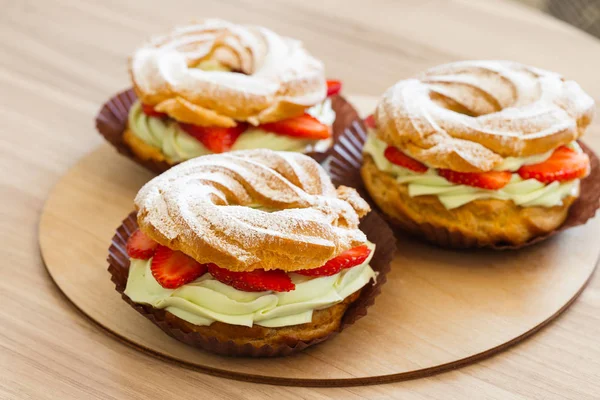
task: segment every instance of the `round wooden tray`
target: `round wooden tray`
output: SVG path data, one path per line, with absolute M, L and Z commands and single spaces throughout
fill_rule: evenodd
M 132 209 L 133 198 L 140 187 L 152 177 L 150 173 L 117 153 L 106 144 L 77 163 L 56 185 L 47 201 L 41 217 L 39 237 L 43 259 L 52 278 L 65 295 L 82 312 L 119 339 L 145 352 L 218 376 L 264 383 L 309 386 L 342 386 L 383 383 L 426 376 L 473 362 L 500 351 L 534 333 L 566 309 L 583 289 L 594 270 L 600 251 L 597 240 L 600 235 L 600 223 L 596 217 L 584 226 L 567 231 L 541 244 L 515 252 L 471 251 L 467 252 L 447 251 L 408 239 L 399 239 L 399 249 L 386 284 L 368 315 L 333 339 L 292 357 L 271 359 L 245 359 L 216 356 L 187 346 L 169 337 L 126 304 L 117 293 L 107 271 L 107 249 L 115 230 Z M 364 114 L 373 109 L 375 99 L 366 97 L 350 98 Z

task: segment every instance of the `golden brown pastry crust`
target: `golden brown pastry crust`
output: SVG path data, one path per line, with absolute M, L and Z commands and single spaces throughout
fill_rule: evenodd
M 164 162 L 170 165 L 174 165 L 165 158 L 165 157 L 159 148 L 148 144 L 138 137 L 127 127 L 123 134 L 123 141 L 138 158 L 144 161 L 148 161 L 149 160 L 157 162 Z
M 256 269 L 293 271 L 319 267 L 348 249 L 364 244 L 367 238 L 359 228 L 359 219 L 367 214 L 370 208 L 354 189 L 342 186 L 335 188 L 325 170 L 313 159 L 302 154 L 291 152 L 277 152 L 265 149 L 254 149 L 197 157 L 176 166 L 146 183 L 137 194 L 135 201 L 139 229 L 160 244 L 182 252 L 202 263 L 213 263 L 233 271 L 251 271 Z
M 281 120 L 302 114 L 305 109 L 325 100 L 327 90 L 323 64 L 308 53 L 299 41 L 279 35 L 263 27 L 237 24 L 217 19 L 208 19 L 175 28 L 165 35 L 154 37 L 135 52 L 130 59 L 129 72 L 136 93 L 142 102 L 154 106 L 157 111 L 166 113 L 178 121 L 204 126 L 232 127 L 236 125 L 236 121 L 247 121 L 254 125 Z M 215 61 L 235 72 L 211 71 L 202 71 L 195 67 L 203 61 Z
M 338 330 L 343 316 L 348 308 L 360 295 L 361 289 L 348 297 L 342 302 L 321 310 L 314 310 L 311 323 L 273 328 L 264 327 L 257 325 L 250 327 L 228 324 L 220 322 L 215 322 L 208 326 L 199 326 L 188 322 L 168 312 L 165 313 L 165 319 L 173 328 L 178 329 L 186 333 L 194 332 L 209 341 L 212 337 L 220 342 L 232 341 L 237 345 L 252 344 L 256 349 L 266 345 L 275 346 L 283 344 L 293 346 L 301 341 L 306 342 L 316 339 L 323 338 Z
M 562 206 L 548 207 L 523 207 L 515 205 L 512 201 L 492 199 L 481 199 L 470 202 L 460 207 L 449 210 L 434 196 L 429 195 L 412 197 L 408 196 L 408 188 L 406 184 L 398 184 L 391 174 L 378 170 L 371 156 L 365 155 L 361 173 L 365 186 L 373 199 L 394 224 L 412 233 L 418 234 L 433 242 L 444 246 L 459 247 L 481 247 L 506 244 L 516 246 L 523 244 L 537 236 L 541 236 L 558 228 L 566 219 L 569 208 L 576 198 L 572 196 L 565 198 Z
M 594 100 L 582 90 L 576 82 L 566 80 L 556 73 L 508 61 L 465 61 L 438 66 L 430 69 L 415 79 L 402 80 L 387 90 L 379 103 L 374 115 L 378 128 L 374 132 L 380 139 L 432 168 L 444 168 L 462 172 L 489 171 L 501 164 L 506 157 L 519 157 L 545 153 L 582 136 L 594 115 Z

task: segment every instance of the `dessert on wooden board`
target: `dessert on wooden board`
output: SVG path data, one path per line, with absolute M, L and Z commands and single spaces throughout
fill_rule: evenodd
M 105 104 L 96 121 L 99 131 L 122 152 L 130 154 L 135 160 L 157 172 L 161 172 L 178 163 L 198 156 L 245 149 L 266 148 L 279 151 L 293 151 L 320 156 L 329 150 L 348 113 L 356 117 L 354 109 L 339 96 L 342 82 L 326 79 L 324 65 L 307 51 L 300 41 L 280 35 L 264 27 L 237 24 L 217 19 L 209 19 L 178 27 L 163 35 L 154 37 L 137 49 L 129 59 L 129 73 L 135 94 L 119 94 Z M 115 126 L 110 126 L 110 119 L 116 119 Z
M 365 293 L 375 296 L 371 288 L 376 281 L 385 277 L 385 261 L 371 262 L 378 249 L 359 228 L 359 220 L 371 210 L 354 189 L 342 186 L 335 188 L 321 166 L 311 158 L 303 154 L 262 149 L 238 151 L 195 158 L 172 168 L 148 182 L 138 193 L 135 199 L 137 230 L 122 225 L 115 238 L 127 243 L 124 250 L 113 242 L 109 254 L 110 270 L 117 287 L 127 301 L 168 333 L 185 342 L 220 354 L 254 356 L 271 356 L 284 355 L 322 341 L 339 331 L 346 312 Z M 382 248 L 390 257 L 394 250 L 392 234 Z M 377 230 L 384 233 L 387 227 L 378 220 Z
M 368 132 L 363 151 L 364 158 L 361 173 L 366 189 L 391 222 L 403 229 L 422 236 L 440 245 L 455 247 L 519 246 L 551 233 L 563 224 L 572 205 L 580 195 L 580 184 L 590 173 L 590 158 L 577 141 L 584 133 L 594 114 L 594 101 L 577 83 L 552 72 L 507 61 L 463 61 L 431 68 L 416 78 L 399 81 L 385 92 L 373 115 L 365 120 Z M 598 204 L 592 204 L 594 213 Z

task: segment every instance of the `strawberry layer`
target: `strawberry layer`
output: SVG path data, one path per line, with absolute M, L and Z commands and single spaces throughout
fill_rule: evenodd
M 294 291 L 278 293 L 269 291 L 265 292 L 249 292 L 241 291 L 220 282 L 207 273 L 198 279 L 175 290 L 162 288 L 154 278 L 150 270 L 152 260 L 131 259 L 128 279 L 125 293 L 133 302 L 148 304 L 167 311 L 193 324 L 207 326 L 217 321 L 234 325 L 251 326 L 255 324 L 266 327 L 278 327 L 295 325 L 310 322 L 314 310 L 324 309 L 340 302 L 370 282 L 376 275 L 369 263 L 374 253 L 375 244 L 367 243 L 372 251 L 368 258 L 362 264 L 342 271 L 336 275 L 312 278 L 290 272 L 290 276 L 296 287 Z
M 579 180 L 564 182 L 553 182 L 548 185 L 534 179 L 523 180 L 518 174 L 513 173 L 510 182 L 500 190 L 488 190 L 465 185 L 455 184 L 438 175 L 436 169 L 430 168 L 424 173 L 416 173 L 407 169 L 391 163 L 384 157 L 384 152 L 388 145 L 369 132 L 363 151 L 372 157 L 378 169 L 393 175 L 399 184 L 407 184 L 410 197 L 426 195 L 432 195 L 437 196 L 441 203 L 448 209 L 456 208 L 478 199 L 489 199 L 512 200 L 516 204 L 524 207 L 535 206 L 550 207 L 562 205 L 562 200 L 568 196 L 579 196 Z M 521 166 L 543 162 L 551 156 L 552 151 L 528 157 L 509 157 L 495 170 L 510 171 L 517 171 Z M 575 142 L 570 145 L 577 150 L 582 151 Z
M 128 127 L 135 135 L 145 143 L 159 149 L 172 164 L 192 158 L 213 153 L 199 141 L 184 131 L 175 120 L 164 118 L 150 117 L 143 113 L 140 102 L 136 101 L 130 109 L 128 119 Z M 324 151 L 331 145 L 331 139 L 318 140 L 297 138 L 268 132 L 258 128 L 248 128 L 234 143 L 232 150 L 239 150 L 261 148 L 266 148 L 278 151 L 293 151 L 297 152 Z M 326 99 L 323 103 L 313 106 L 306 111 L 324 124 L 330 126 L 334 123 L 336 115 L 332 108 L 330 99 Z

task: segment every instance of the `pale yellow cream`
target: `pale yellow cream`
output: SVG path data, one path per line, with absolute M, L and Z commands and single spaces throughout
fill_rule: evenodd
M 389 162 L 383 154 L 388 145 L 370 132 L 362 152 L 371 156 L 379 170 L 389 173 L 395 177 L 398 183 L 407 185 L 409 196 L 435 195 L 447 209 L 454 209 L 477 199 L 490 199 L 512 200 L 516 204 L 522 206 L 538 206 L 549 207 L 562 205 L 562 200 L 568 196 L 577 196 L 579 192 L 579 180 L 560 183 L 556 182 L 545 184 L 534 179 L 523 180 L 518 174 L 513 173 L 511 181 L 500 190 L 489 190 L 463 185 L 455 184 L 438 175 L 435 169 L 430 168 L 424 173 L 417 173 Z M 552 151 L 538 155 L 526 157 L 509 157 L 495 170 L 512 171 L 517 171 L 521 166 L 538 163 L 546 160 L 551 156 Z M 582 151 L 574 141 L 570 146 L 578 151 Z
M 167 118 L 163 119 L 154 117 L 150 117 L 143 113 L 140 102 L 136 101 L 130 109 L 128 119 L 128 126 L 134 134 L 144 142 L 161 150 L 169 162 L 175 163 L 211 153 L 202 143 L 184 131 L 176 121 Z M 331 139 L 317 140 L 299 138 L 271 133 L 255 127 L 251 127 L 241 134 L 232 147 L 232 151 L 237 150 L 264 148 L 279 151 L 307 152 L 312 151 L 325 151 L 331 144 Z M 330 126 L 334 123 L 336 115 L 331 105 L 331 99 L 326 99 L 323 103 L 313 106 L 306 111 L 324 124 Z
M 376 274 L 369 264 L 374 252 L 375 244 L 367 243 L 372 252 L 364 263 L 331 276 L 311 278 L 290 272 L 290 276 L 296 287 L 292 292 L 249 292 L 241 291 L 217 281 L 208 272 L 198 279 L 175 290 L 163 288 L 154 278 L 150 270 L 151 260 L 130 259 L 131 263 L 125 293 L 133 302 L 148 304 L 167 311 L 193 324 L 206 326 L 218 321 L 225 323 L 250 327 L 254 324 L 266 327 L 278 327 L 302 324 L 312 321 L 313 311 L 326 308 L 340 302 L 376 278 Z

